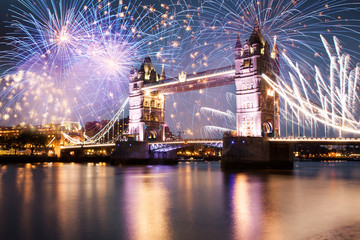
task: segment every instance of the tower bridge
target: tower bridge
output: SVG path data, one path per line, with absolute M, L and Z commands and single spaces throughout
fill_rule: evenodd
M 288 104 L 293 108 L 307 107 L 312 112 L 321 111 L 308 98 L 304 99 L 297 91 L 295 95 L 289 90 L 280 89 L 276 76 L 279 76 L 279 61 L 280 55 L 275 41 L 272 47 L 263 39 L 259 26 L 255 24 L 252 34 L 242 45 L 239 35 L 235 45 L 235 59 L 233 65 L 188 75 L 182 71 L 177 78 L 166 78 L 164 67 L 158 75 L 149 57 L 146 57 L 139 69 L 132 68 L 129 77 L 129 122 L 128 137 L 133 141 L 112 142 L 110 147 L 115 148 L 113 157 L 122 161 L 133 161 L 155 159 L 174 159 L 176 149 L 192 145 L 199 144 L 222 148 L 222 165 L 227 168 L 246 167 L 256 166 L 261 168 L 268 167 L 279 167 L 292 168 L 292 147 L 296 144 L 335 145 L 349 144 L 360 145 L 360 139 L 345 139 L 280 138 L 280 127 L 279 94 L 286 100 L 292 95 L 296 97 L 298 105 L 293 102 Z M 236 90 L 236 129 L 235 134 L 225 134 L 222 140 L 188 140 L 166 141 L 165 107 L 166 95 L 174 93 L 190 91 L 206 88 L 221 86 L 233 84 Z M 111 123 L 114 123 L 124 110 L 124 105 L 106 127 L 93 138 L 87 141 L 91 144 L 96 144 L 111 128 Z M 314 121 L 324 121 L 329 118 L 326 110 L 323 119 L 314 114 Z M 71 147 L 63 147 L 63 151 L 71 151 Z M 81 148 L 91 148 L 90 145 L 82 145 Z
M 161 74 L 157 74 L 150 57 L 146 57 L 139 69 L 132 69 L 130 76 L 129 91 L 129 134 L 135 136 L 138 141 L 154 140 L 165 141 L 165 121 L 164 117 L 165 105 L 165 94 L 188 91 L 231 84 L 234 84 L 236 89 L 236 116 L 237 136 L 245 136 L 260 137 L 270 134 L 275 136 L 279 134 L 279 97 L 277 92 L 263 79 L 262 73 L 276 82 L 275 75 L 279 73 L 279 52 L 275 43 L 271 51 L 269 43 L 264 41 L 258 24 L 255 24 L 254 29 L 249 39 L 242 45 L 239 35 L 235 45 L 235 62 L 233 66 L 215 69 L 189 75 L 183 72 L 179 74 L 178 78 L 166 80 L 165 72 L 163 68 Z

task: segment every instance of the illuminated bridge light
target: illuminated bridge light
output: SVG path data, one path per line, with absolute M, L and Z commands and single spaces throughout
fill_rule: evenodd
M 335 142 L 341 143 L 345 143 L 349 142 L 360 143 L 360 139 L 358 138 L 302 138 L 298 139 L 284 138 L 270 138 L 269 141 L 272 142 L 332 142 L 337 143 Z

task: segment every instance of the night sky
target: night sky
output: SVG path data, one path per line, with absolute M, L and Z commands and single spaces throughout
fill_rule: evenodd
M 235 87 L 231 85 L 209 89 L 205 89 L 202 91 L 196 91 L 171 95 L 166 97 L 166 121 L 170 128 L 175 133 L 178 131 L 185 131 L 189 135 L 185 137 L 209 137 L 204 132 L 203 127 L 207 125 L 213 125 L 223 127 L 223 119 L 208 115 L 200 114 L 200 107 L 208 107 L 223 111 L 229 110 L 235 113 L 235 106 L 227 101 L 226 96 L 227 93 L 235 94 Z M 9 9 L 12 3 L 18 5 L 16 0 L 0 0 L 0 36 L 4 36 L 9 30 L 5 27 L 10 19 L 10 14 Z M 219 56 L 212 56 L 216 60 L 209 61 L 209 66 L 201 68 L 204 70 L 232 64 L 233 60 L 233 54 L 232 49 L 225 51 L 219 51 Z M 342 39 L 349 50 L 354 53 L 358 52 L 360 45 L 358 39 L 359 35 L 358 33 L 359 29 L 349 29 L 354 31 L 354 35 L 353 39 L 348 38 Z M 341 12 L 340 17 L 359 19 L 359 15 L 350 10 L 346 16 L 347 12 Z M 243 42 L 250 36 L 251 30 L 246 34 L 241 36 Z M 156 63 L 154 59 L 153 61 L 159 73 L 161 70 L 161 64 Z M 172 1 L 150 1 L 145 4 L 152 2 L 156 4 L 171 2 Z M 83 122 L 97 120 L 90 117 L 83 119 Z M 314 60 L 314 52 L 309 55 L 304 57 Z M 231 36 L 235 45 L 236 30 Z M 314 35 L 319 39 L 319 32 L 314 30 Z M 359 60 L 358 55 L 355 54 L 352 57 Z M 0 45 L 0 49 L 4 50 L 6 47 Z M 191 4 L 198 5 L 198 0 Z M 323 57 L 326 53 L 318 52 Z M 357 1 L 347 1 L 355 3 L 359 1 Z M 324 27 L 324 33 L 326 33 L 326 27 Z M 302 50 L 297 50 L 300 54 Z M 224 59 L 219 62 L 218 59 Z M 322 61 L 320 58 L 318 61 Z
M 5 28 L 7 24 L 6 21 L 9 21 L 10 17 L 9 9 L 12 2 L 14 2 L 14 0 L 0 0 L 1 3 L 0 8 L 0 36 L 1 36 L 5 35 L 8 30 L 8 29 Z M 3 50 L 3 46 L 0 45 L 0 49 L 1 47 Z

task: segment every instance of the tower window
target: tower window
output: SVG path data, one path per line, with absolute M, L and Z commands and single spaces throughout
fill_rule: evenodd
M 151 100 L 150 105 L 151 107 L 155 107 L 155 101 L 153 100 Z
M 246 60 L 244 60 L 244 65 L 245 67 L 249 67 L 250 65 L 250 60 L 248 59 Z

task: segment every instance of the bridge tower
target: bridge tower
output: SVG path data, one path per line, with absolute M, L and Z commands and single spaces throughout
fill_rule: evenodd
M 235 47 L 235 73 L 236 95 L 236 102 L 237 110 L 236 114 L 237 120 L 237 136 L 251 136 L 255 137 L 268 136 L 276 136 L 279 132 L 279 95 L 262 79 L 261 74 L 265 74 L 274 80 L 275 74 L 279 74 L 279 52 L 275 41 L 272 52 L 270 54 L 270 47 L 267 41 L 265 42 L 262 36 L 258 23 L 255 23 L 254 29 L 249 39 L 242 46 L 239 35 Z
M 130 73 L 129 92 L 129 135 L 135 135 L 138 141 L 153 140 L 165 140 L 165 127 L 164 120 L 165 98 L 163 94 L 159 91 L 147 92 L 142 90 L 144 84 L 151 84 L 165 79 L 165 73 L 163 68 L 161 75 L 157 74 L 150 57 L 146 57 L 143 62 L 139 70 L 132 69 Z

